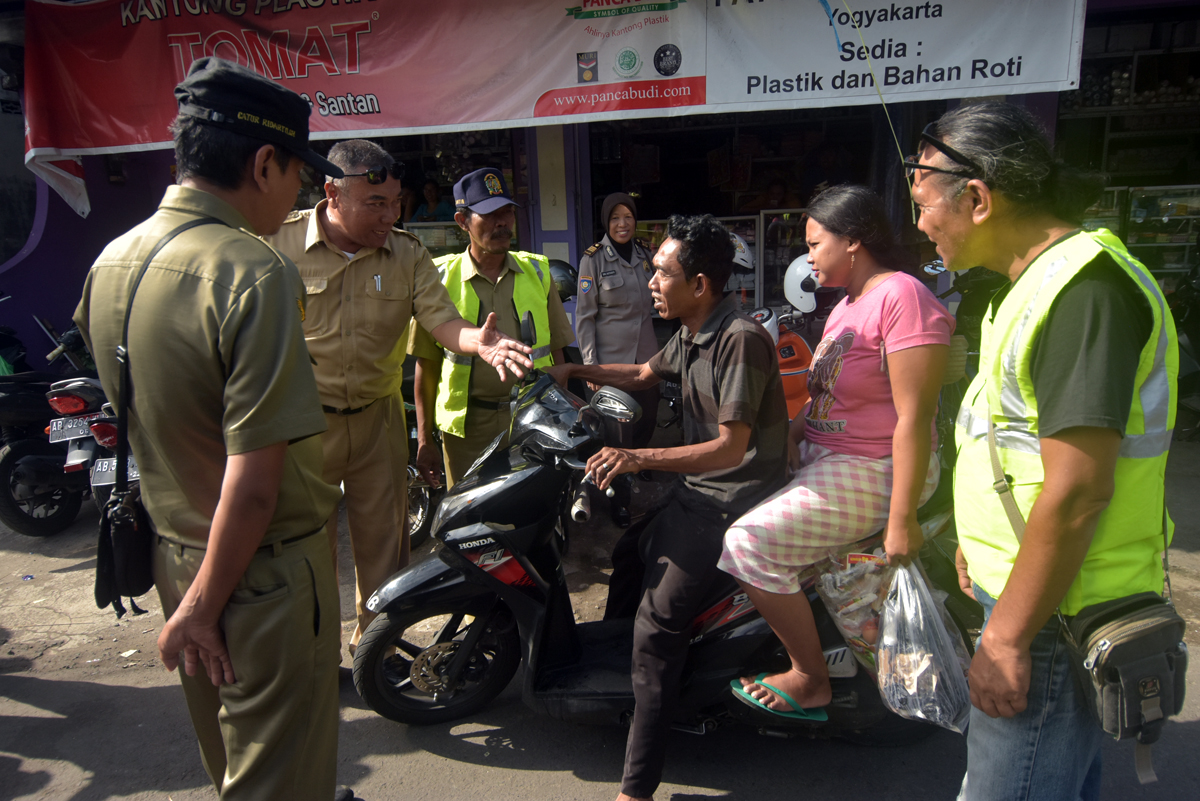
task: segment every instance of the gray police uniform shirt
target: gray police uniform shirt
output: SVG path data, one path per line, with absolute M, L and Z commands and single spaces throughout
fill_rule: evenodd
M 648 250 L 635 240 L 631 263 L 620 258 L 607 235 L 601 241 L 587 250 L 580 261 L 576 311 L 576 333 L 579 347 L 585 364 L 639 364 L 647 361 L 659 350 L 652 323 L 653 307 L 651 292 L 648 285 L 654 271 Z

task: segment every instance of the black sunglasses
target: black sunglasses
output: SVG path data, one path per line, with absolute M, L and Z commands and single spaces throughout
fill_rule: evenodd
M 982 178 L 983 170 L 975 161 L 933 136 L 931 132 L 936 123 L 929 123 L 922 132 L 920 136 L 920 141 L 928 144 L 938 150 L 954 162 L 969 169 L 949 170 L 919 163 L 919 156 L 910 156 L 904 160 L 903 165 L 907 175 L 911 176 L 915 170 L 921 170 L 968 178 Z
M 396 180 L 402 180 L 405 172 L 404 165 L 399 162 L 395 162 L 388 166 L 369 169 L 366 172 L 353 174 L 346 173 L 343 177 L 365 177 L 370 185 L 379 185 L 385 183 L 389 175 Z

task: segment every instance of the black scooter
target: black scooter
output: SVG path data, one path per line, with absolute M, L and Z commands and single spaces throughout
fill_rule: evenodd
M 634 705 L 631 677 L 633 619 L 576 623 L 560 557 L 565 512 L 585 490 L 573 490 L 589 456 L 602 447 L 604 418 L 633 421 L 639 411 L 630 396 L 610 388 L 601 389 L 588 405 L 544 375 L 533 372 L 516 397 L 509 448 L 500 450 L 496 441 L 440 503 L 432 531 L 443 547 L 394 576 L 369 599 L 367 608 L 380 614 L 363 635 L 354 660 L 354 684 L 365 702 L 382 716 L 408 724 L 434 724 L 469 716 L 502 692 L 524 659 L 523 699 L 534 710 L 568 721 L 616 724 L 627 722 Z M 716 582 L 695 619 L 675 728 L 701 735 L 728 721 L 740 720 L 767 734 L 837 736 L 863 741 L 910 741 L 933 727 L 900 718 L 885 709 L 873 680 L 858 664 L 812 589 L 815 572 L 806 583 L 832 679 L 834 697 L 825 722 L 788 720 L 735 700 L 729 682 L 741 676 L 784 671 L 790 663 L 779 640 L 731 577 Z M 920 514 L 927 545 L 922 555 L 932 580 L 953 595 L 958 590 L 953 565 L 954 543 L 937 539 L 953 528 L 948 476 Z M 853 550 L 872 549 L 881 544 L 878 536 L 855 545 Z

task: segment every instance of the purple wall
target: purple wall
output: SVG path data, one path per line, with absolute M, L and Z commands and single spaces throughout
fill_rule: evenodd
M 33 319 L 33 314 L 48 320 L 60 333 L 70 326 L 72 315 L 80 297 L 86 272 L 106 244 L 153 213 L 172 179 L 170 168 L 174 161 L 171 150 L 129 154 L 124 162 L 125 182 L 121 185 L 108 182 L 104 156 L 83 158 L 92 211 L 86 219 L 80 217 L 44 182 L 37 180 L 37 213 L 30 240 L 16 256 L 0 266 L 0 288 L 12 297 L 0 305 L 0 321 L 14 328 L 28 349 L 27 361 L 34 370 L 45 368 L 44 355 L 54 348 Z

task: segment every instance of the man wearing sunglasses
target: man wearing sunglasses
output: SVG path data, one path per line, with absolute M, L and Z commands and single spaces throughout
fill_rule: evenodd
M 490 363 L 503 380 L 532 366 L 527 347 L 501 333 L 489 316 L 480 328 L 463 320 L 446 292 L 428 252 L 413 235 L 393 227 L 402 213 L 401 166 L 377 144 L 364 140 L 351 140 L 335 144 L 327 157 L 346 174 L 325 182 L 326 197 L 312 210 L 293 212 L 269 242 L 295 262 L 305 283 L 307 297 L 304 330 L 328 427 L 323 437 L 325 482 L 344 486 L 350 539 L 355 563 L 357 624 L 349 643 L 351 654 L 374 615 L 364 607 L 371 594 L 388 578 L 408 563 L 407 498 L 408 436 L 401 387 L 409 321 L 415 317 L 445 349 Z M 328 526 L 336 565 L 337 511 Z
M 958 270 L 981 265 L 1012 280 L 993 299 L 983 325 L 979 372 L 967 391 L 957 421 L 958 456 L 954 480 L 960 585 L 985 607 L 985 625 L 970 671 L 971 709 L 967 769 L 961 799 L 1098 799 L 1103 735 L 1071 674 L 1070 655 L 1055 610 L 1068 617 L 1091 605 L 1145 591 L 1161 593 L 1165 581 L 1160 556 L 1170 522 L 1165 513 L 1163 479 L 1174 414 L 1177 355 L 1174 325 L 1155 280 L 1110 231 L 1083 231 L 1079 221 L 1104 184 L 1055 160 L 1046 134 L 1026 110 L 1000 103 L 979 103 L 950 111 L 922 133 L 920 155 L 906 162 L 920 216 L 918 227 L 934 241 L 948 268 Z

